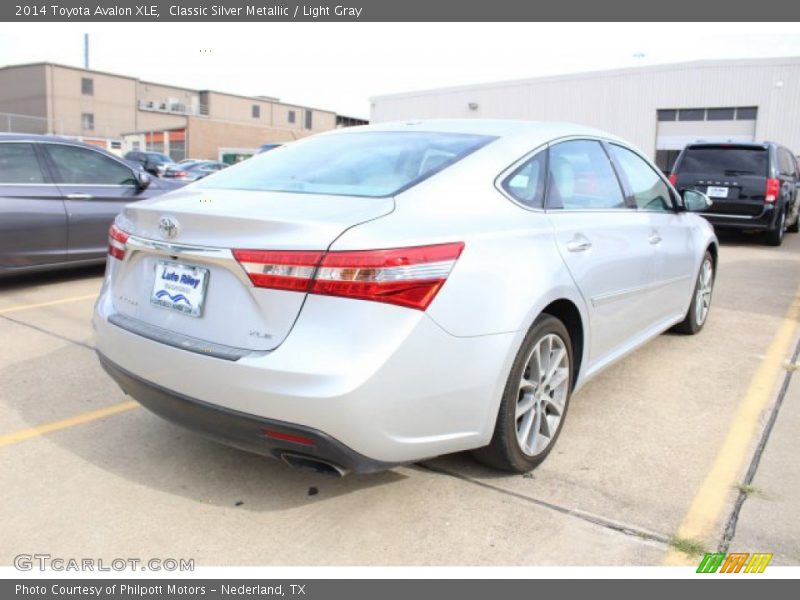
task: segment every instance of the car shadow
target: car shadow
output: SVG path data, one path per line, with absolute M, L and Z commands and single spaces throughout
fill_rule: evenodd
M 367 475 L 348 475 L 342 478 L 294 469 L 275 459 L 249 453 L 222 445 L 167 422 L 140 406 L 117 414 L 48 434 L 49 443 L 72 456 L 66 461 L 73 468 L 84 470 L 92 466 L 103 470 L 117 478 L 164 493 L 189 498 L 201 504 L 234 507 L 254 511 L 283 511 L 313 502 L 321 502 L 377 486 L 384 486 L 405 480 L 408 476 L 395 470 Z M 70 416 L 76 416 L 129 400 L 101 368 L 95 356 L 88 349 L 66 346 L 0 371 L 0 389 L 19 391 L 5 397 L 4 403 L 30 427 Z M 42 364 L 60 366 L 50 372 L 42 372 Z M 45 408 L 57 402 L 59 412 L 54 414 Z M 31 376 L 40 373 L 40 381 L 32 383 Z
M 103 276 L 105 269 L 105 264 L 76 267 L 72 267 L 55 270 L 10 274 L 0 277 L 0 289 L 7 290 L 11 290 L 43 285 L 48 285 L 94 278 Z

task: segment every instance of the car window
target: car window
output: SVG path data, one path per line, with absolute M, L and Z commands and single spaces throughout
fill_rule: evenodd
M 752 175 L 767 176 L 768 154 L 766 148 L 756 147 L 727 146 L 695 146 L 686 148 L 678 165 L 678 172 L 695 174 L 710 178 L 734 177 L 738 175 Z
M 134 185 L 135 183 L 132 170 L 113 159 L 93 150 L 74 146 L 50 144 L 45 146 L 56 168 L 56 182 L 66 184 L 123 185 Z
M 607 155 L 599 142 L 587 140 L 576 140 L 559 143 L 549 150 L 547 207 L 571 210 L 612 209 L 627 209 L 622 191 Z
M 638 208 L 646 210 L 667 211 L 672 210 L 672 202 L 669 187 L 643 159 L 629 149 L 617 145 L 610 144 L 611 153 L 622 172 L 622 176 L 627 181 Z
M 781 174 L 792 177 L 795 176 L 795 164 L 792 155 L 786 150 L 780 147 L 779 152 L 779 166 Z
M 283 146 L 279 151 L 265 152 L 221 171 L 216 176 L 198 184 L 198 188 L 235 189 L 376 197 L 383 197 L 397 193 L 442 170 L 493 140 L 489 136 L 435 132 L 384 132 L 343 133 L 315 136 Z
M 25 143 L 0 143 L 0 183 L 13 184 L 29 184 L 44 183 L 44 176 L 42 172 L 33 145 Z
M 533 208 L 541 208 L 543 204 L 546 175 L 546 159 L 547 153 L 543 151 L 538 153 L 520 166 L 503 181 L 502 186 L 510 195 L 523 205 Z

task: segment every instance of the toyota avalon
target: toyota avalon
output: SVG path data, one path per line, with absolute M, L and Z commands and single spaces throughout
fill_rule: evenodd
M 706 194 L 687 189 L 682 198 L 654 165 L 629 143 L 597 130 L 569 124 L 476 120 L 442 120 L 375 125 L 320 134 L 255 157 L 165 196 L 128 206 L 110 229 L 107 272 L 93 318 L 101 363 L 122 389 L 158 415 L 230 445 L 284 460 L 293 466 L 334 473 L 376 471 L 446 453 L 471 450 L 485 463 L 510 472 L 529 471 L 544 460 L 560 435 L 571 395 L 608 365 L 671 327 L 688 335 L 701 331 L 708 317 L 719 248 L 710 224 L 696 214 L 711 206 Z

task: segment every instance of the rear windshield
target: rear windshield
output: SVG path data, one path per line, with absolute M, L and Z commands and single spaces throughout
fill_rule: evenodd
M 209 189 L 236 189 L 379 197 L 392 195 L 445 168 L 494 139 L 486 136 L 444 133 L 416 132 L 360 132 L 318 136 L 290 144 L 256 156 L 223 171 L 196 186 Z
M 713 147 L 697 147 L 686 149 L 678 169 L 679 173 L 694 173 L 709 176 L 721 176 L 754 175 L 767 176 L 768 158 L 768 150 L 761 148 Z

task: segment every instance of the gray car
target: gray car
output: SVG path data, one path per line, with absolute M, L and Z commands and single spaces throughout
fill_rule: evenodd
M 178 186 L 169 182 L 151 179 L 150 175 L 101 149 L 62 137 L 13 134 L 0 134 L 0 276 L 18 272 L 103 263 L 106 256 L 109 226 L 123 206 L 131 202 L 159 195 Z

